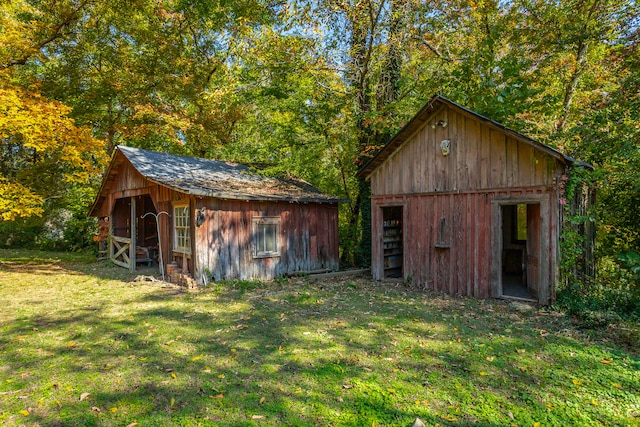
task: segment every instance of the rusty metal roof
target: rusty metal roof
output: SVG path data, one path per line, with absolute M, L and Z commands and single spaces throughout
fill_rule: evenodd
M 249 166 L 235 163 L 163 153 L 125 146 L 117 146 L 109 166 L 104 176 L 102 186 L 90 214 L 95 213 L 97 207 L 108 193 L 109 189 L 122 162 L 121 155 L 125 157 L 142 176 L 155 183 L 191 195 L 236 200 L 274 201 L 283 201 L 305 203 L 337 203 L 347 201 L 346 199 L 325 194 L 307 182 L 293 177 L 279 178 L 263 176 L 252 170 Z
M 382 164 L 393 152 L 407 141 L 417 130 L 421 128 L 429 117 L 436 111 L 445 106 L 462 111 L 473 116 L 492 127 L 500 130 L 503 132 L 548 154 L 564 163 L 571 164 L 577 164 L 587 169 L 594 170 L 593 166 L 578 160 L 572 158 L 562 153 L 554 148 L 534 140 L 503 125 L 462 106 L 440 95 L 434 95 L 412 119 L 381 148 L 379 152 L 362 167 L 358 172 L 358 177 L 368 178 L 378 166 Z

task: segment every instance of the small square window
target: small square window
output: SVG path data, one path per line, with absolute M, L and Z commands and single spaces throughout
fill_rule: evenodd
M 279 256 L 279 241 L 280 217 L 253 217 L 253 224 L 254 250 L 254 257 L 258 258 L 262 258 Z

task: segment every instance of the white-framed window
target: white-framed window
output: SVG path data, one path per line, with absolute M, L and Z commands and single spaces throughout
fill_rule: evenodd
M 191 253 L 190 230 L 190 211 L 188 205 L 178 205 L 173 207 L 174 242 L 173 249 L 176 252 L 187 253 Z
M 280 226 L 280 217 L 253 217 L 253 230 L 254 258 L 260 258 L 275 257 L 280 255 L 280 246 L 279 242 Z

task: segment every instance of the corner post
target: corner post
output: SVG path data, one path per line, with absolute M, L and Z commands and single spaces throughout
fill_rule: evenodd
M 137 217 L 136 208 L 136 199 L 133 195 L 130 199 L 131 207 L 131 224 L 130 228 L 131 232 L 131 241 L 129 250 L 130 266 L 130 271 L 135 271 L 136 265 L 136 246 L 137 248 L 136 236 L 137 232 L 136 227 L 136 221 Z

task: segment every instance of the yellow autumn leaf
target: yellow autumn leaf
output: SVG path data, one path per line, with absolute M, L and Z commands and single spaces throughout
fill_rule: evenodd
M 533 427 L 540 427 L 541 423 L 539 422 L 534 422 Z
M 113 413 L 117 412 L 118 409 L 116 407 L 112 407 L 111 409 L 110 407 L 110 411 Z
M 600 362 L 604 364 L 608 364 L 612 363 L 613 359 L 609 358 L 602 358 Z
M 75 346 L 75 342 L 74 341 L 70 341 L 66 346 L 68 347 L 72 347 Z
M 594 400 L 591 401 L 591 404 L 594 406 L 598 406 L 599 404 L 599 402 L 594 399 Z
M 174 373 L 176 372 L 171 372 L 171 377 L 174 379 L 178 378 L 176 377 L 178 376 Z
M 611 385 L 614 387 L 618 389 L 622 389 L 622 385 L 618 383 L 612 382 L 611 381 Z
M 479 375 L 484 376 L 488 375 L 487 372 L 483 371 L 481 371 L 480 370 Z
M 572 382 L 573 384 L 578 386 L 582 384 L 582 381 L 575 379 L 573 379 Z
M 263 404 L 264 403 L 266 399 L 265 397 L 261 397 L 259 403 L 259 404 Z
M 31 413 L 27 410 L 24 410 L 24 409 L 20 411 L 20 415 L 21 414 L 25 416 L 29 416 L 30 414 Z
M 225 378 L 225 374 L 222 374 L 218 375 L 218 378 L 221 379 Z
M 487 356 L 486 359 L 487 361 L 491 362 L 495 360 L 495 357 L 493 356 Z
M 191 359 L 191 361 L 195 361 L 199 360 L 203 358 L 203 357 L 202 353 L 201 355 L 196 356 Z
M 175 399 L 176 398 L 172 397 L 170 403 L 170 407 L 173 407 L 175 404 Z

